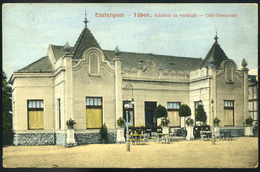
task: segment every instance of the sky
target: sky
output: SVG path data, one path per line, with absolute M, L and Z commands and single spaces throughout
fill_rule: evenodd
M 85 8 L 87 13 L 88 27 L 103 50 L 114 50 L 117 45 L 120 51 L 144 53 L 200 58 L 204 59 L 214 42 L 214 38 L 217 31 L 218 42 L 228 57 L 236 62 L 238 69 L 241 69 L 241 62 L 245 58 L 251 73 L 256 74 L 258 63 L 258 53 L 257 6 L 254 4 L 42 4 L 38 3 L 28 4 L 24 3 L 22 4 L 6 4 L 2 5 L 3 39 L 3 69 L 9 77 L 16 71 L 27 66 L 47 54 L 47 49 L 49 44 L 56 45 L 64 45 L 68 41 L 70 46 L 74 46 L 85 24 L 83 22 L 85 18 Z M 96 17 L 97 12 L 99 14 L 124 14 L 124 17 Z M 234 14 L 236 17 L 216 17 L 217 14 Z M 172 17 L 155 17 L 156 14 L 168 14 Z M 149 14 L 149 17 L 142 17 L 136 14 Z M 189 16 L 194 15 L 198 17 L 180 17 L 184 14 Z

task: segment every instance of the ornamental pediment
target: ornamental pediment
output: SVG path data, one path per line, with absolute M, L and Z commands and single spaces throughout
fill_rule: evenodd
M 146 65 L 146 66 L 142 72 L 143 75 L 150 76 L 159 76 L 160 74 L 160 73 L 157 68 L 156 69 L 155 62 L 151 59 L 149 60 L 147 60 Z

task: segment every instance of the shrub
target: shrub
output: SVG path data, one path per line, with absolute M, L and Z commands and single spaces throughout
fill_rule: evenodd
M 160 105 L 159 106 L 155 108 L 154 113 L 154 114 L 156 117 L 157 118 L 163 117 L 167 117 L 167 111 L 165 107 Z
M 200 121 L 204 123 L 205 122 L 207 117 L 206 116 L 206 111 L 205 113 L 203 105 L 199 104 L 196 109 L 195 112 L 195 119 L 196 121 Z
M 194 120 L 190 118 L 189 118 L 184 122 L 189 126 L 194 124 Z
M 191 115 L 191 110 L 189 106 L 185 104 L 182 104 L 180 107 L 179 112 L 179 116 L 182 117 L 186 117 Z
M 220 120 L 216 117 L 213 121 L 216 126 L 219 126 Z
M 108 130 L 105 123 L 104 123 L 101 129 L 100 130 L 100 134 L 101 140 L 103 143 L 108 141 Z
M 71 119 L 67 121 L 66 124 L 68 128 L 72 129 L 73 127 L 76 123 L 75 121 L 70 118 Z
M 121 116 L 117 121 L 117 124 L 119 127 L 124 126 L 125 122 Z
M 249 118 L 246 118 L 245 122 L 247 126 L 251 126 L 253 122 L 253 120 L 250 116 Z
M 161 125 L 165 127 L 168 126 L 169 122 L 169 120 L 164 118 L 163 120 L 162 118 Z

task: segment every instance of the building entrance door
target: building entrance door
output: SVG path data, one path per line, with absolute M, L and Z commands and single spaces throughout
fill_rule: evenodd
M 148 127 L 153 126 L 157 126 L 157 120 L 154 114 L 154 111 L 156 107 L 157 103 L 158 102 L 145 102 L 145 126 Z

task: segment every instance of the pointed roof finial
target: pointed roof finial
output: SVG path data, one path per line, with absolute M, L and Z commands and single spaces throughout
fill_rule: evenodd
M 246 60 L 244 59 L 243 59 L 241 64 L 243 68 L 247 68 L 246 67 L 248 64 Z
M 216 43 L 218 39 L 217 33 L 216 31 L 216 34 L 214 38 L 215 40 Z
M 89 23 L 89 21 L 87 19 L 86 6 L 85 9 L 85 20 L 83 22 L 85 23 L 85 27 L 87 27 L 87 23 Z
M 117 45 L 114 51 L 114 53 L 116 56 L 120 56 L 121 52 L 119 50 Z
M 64 50 L 67 52 L 71 51 L 70 50 L 70 46 L 68 42 L 64 45 Z

